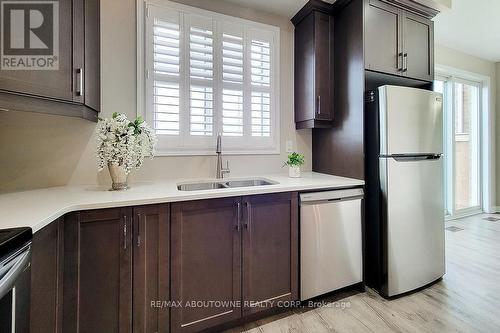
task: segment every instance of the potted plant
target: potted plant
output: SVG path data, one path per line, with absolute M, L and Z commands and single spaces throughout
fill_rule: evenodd
M 305 160 L 304 155 L 294 152 L 288 155 L 288 160 L 284 163 L 286 164 L 284 165 L 289 167 L 289 177 L 296 178 L 300 177 L 300 166 L 304 164 Z
M 138 169 L 142 166 L 145 157 L 154 157 L 154 147 L 156 143 L 156 137 L 154 132 L 144 121 L 141 117 L 137 117 L 133 122 L 129 121 L 125 115 L 114 112 L 111 118 L 102 119 L 100 118 L 96 129 L 97 135 L 97 154 L 99 170 L 104 169 L 107 165 L 112 181 L 112 186 L 111 190 L 124 190 L 128 188 L 127 177 L 133 168 Z

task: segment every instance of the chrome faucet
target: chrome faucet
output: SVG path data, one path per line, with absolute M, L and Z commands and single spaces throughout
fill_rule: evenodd
M 221 142 L 222 136 L 220 132 L 217 136 L 216 151 L 217 156 L 216 177 L 218 179 L 222 179 L 226 173 L 230 173 L 229 164 L 228 160 L 227 162 L 226 160 L 226 168 L 222 168 L 222 153 Z

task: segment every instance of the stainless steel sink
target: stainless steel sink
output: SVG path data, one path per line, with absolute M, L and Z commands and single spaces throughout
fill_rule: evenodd
M 208 190 L 215 189 L 234 188 L 243 187 L 264 186 L 278 184 L 278 183 L 267 179 L 261 178 L 251 178 L 249 179 L 238 179 L 223 181 L 225 180 L 215 181 L 192 182 L 186 183 L 181 183 L 177 184 L 178 190 L 183 191 L 189 191 Z
M 272 185 L 276 184 L 278 183 L 269 180 L 257 178 L 257 179 L 234 180 L 227 181 L 225 184 L 230 188 L 235 187 L 244 187 Z
M 224 183 L 214 182 L 204 182 L 202 183 L 190 183 L 178 184 L 177 188 L 181 191 L 190 191 L 205 190 L 216 189 L 227 188 Z

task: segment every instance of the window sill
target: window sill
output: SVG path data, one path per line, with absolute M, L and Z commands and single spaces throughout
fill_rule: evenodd
M 215 147 L 213 151 L 156 151 L 155 157 L 163 157 L 184 156 L 216 156 Z M 222 150 L 222 154 L 226 156 L 231 155 L 235 156 L 240 155 L 280 155 L 280 149 L 276 149 L 274 150 L 258 150 L 240 151 Z

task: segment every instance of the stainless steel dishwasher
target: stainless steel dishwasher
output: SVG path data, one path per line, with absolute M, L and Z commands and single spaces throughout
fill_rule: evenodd
M 300 259 L 301 267 L 300 286 L 300 299 L 305 300 L 348 286 L 358 283 L 362 281 L 362 250 L 361 203 L 364 194 L 362 188 L 329 191 L 300 194 Z

